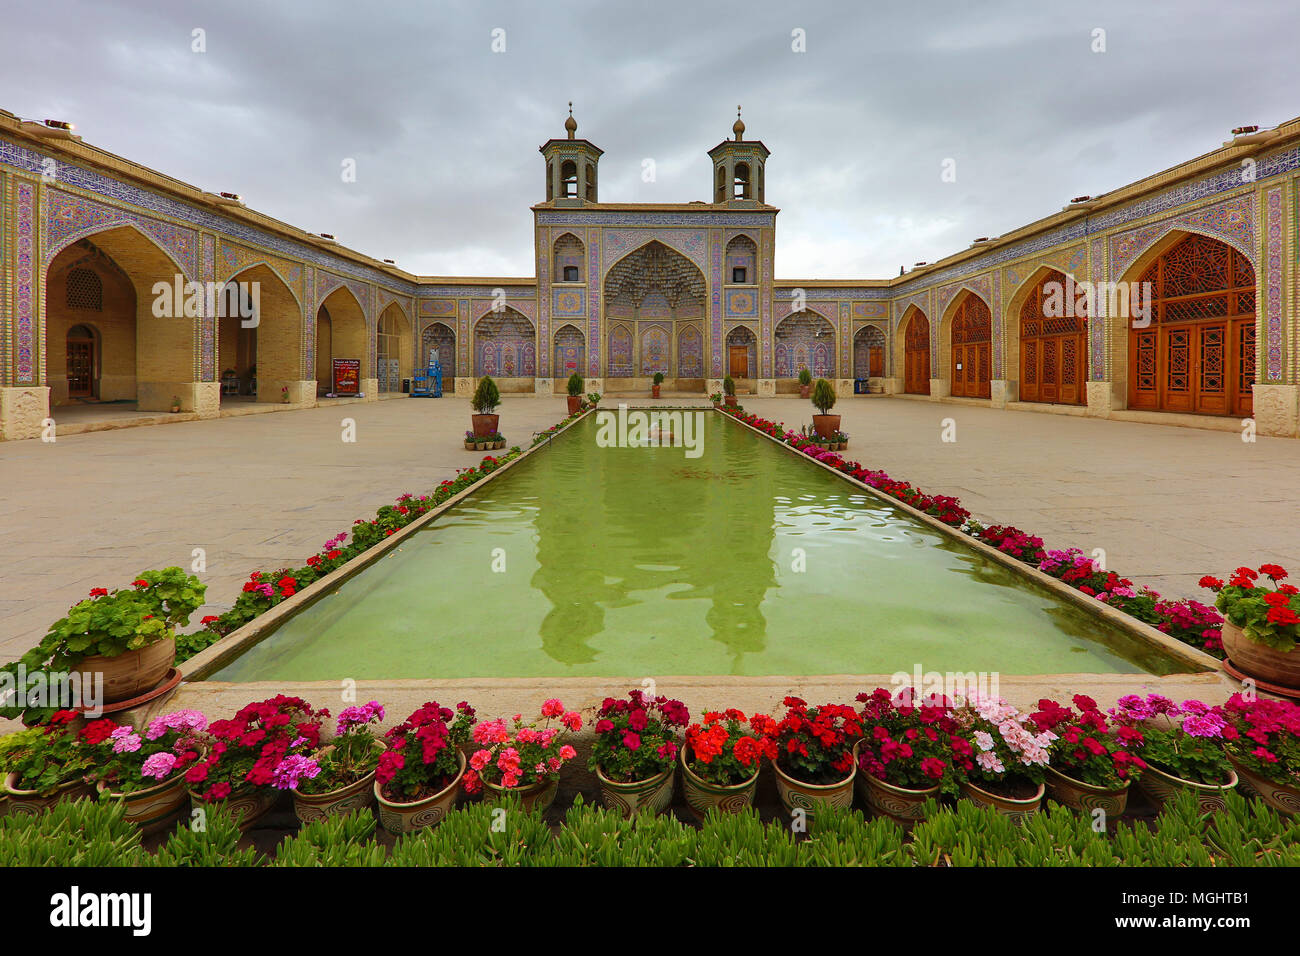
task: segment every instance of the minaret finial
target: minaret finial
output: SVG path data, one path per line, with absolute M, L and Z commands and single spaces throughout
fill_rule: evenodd
M 569 100 L 569 115 L 564 124 L 570 140 L 574 139 L 577 128 L 577 123 L 573 116 L 573 103 Z
M 741 106 L 738 104 L 737 111 L 737 119 L 733 127 L 736 141 L 742 140 L 745 129 L 745 125 L 741 118 Z

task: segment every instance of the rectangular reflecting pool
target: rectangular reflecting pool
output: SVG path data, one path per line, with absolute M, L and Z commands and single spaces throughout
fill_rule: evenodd
M 601 447 L 594 414 L 484 486 L 359 574 L 342 582 L 208 678 L 222 681 L 583 676 L 888 674 L 907 670 L 1029 674 L 1190 671 L 1189 665 L 903 513 L 714 412 L 703 412 L 702 455 L 690 458 L 681 447 Z M 869 436 L 851 453 L 870 459 Z

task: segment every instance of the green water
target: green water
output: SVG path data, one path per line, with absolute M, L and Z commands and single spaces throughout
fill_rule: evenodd
M 681 448 L 599 448 L 593 415 L 458 505 L 397 549 L 296 615 L 210 679 L 233 681 L 557 676 L 887 674 L 899 671 L 982 671 L 1015 674 L 1136 672 L 1169 673 L 1186 669 L 1180 663 L 908 517 L 719 415 L 703 412 L 703 456 L 691 460 Z M 857 435 L 855 453 L 869 459 L 870 437 Z

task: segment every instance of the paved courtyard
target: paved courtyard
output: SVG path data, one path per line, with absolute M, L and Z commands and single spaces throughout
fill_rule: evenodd
M 0 521 L 5 531 L 0 560 L 0 660 L 11 660 L 42 637 L 47 627 L 94 586 L 119 587 L 146 568 L 190 564 L 196 547 L 206 551 L 209 606 L 194 618 L 230 606 L 251 569 L 297 565 L 331 536 L 405 491 L 422 492 L 480 457 L 459 444 L 471 412 L 466 399 L 395 400 L 67 435 L 50 444 L 34 441 L 0 443 Z M 851 456 L 936 493 L 956 494 L 982 521 L 1010 523 L 1041 535 L 1049 547 L 1103 548 L 1110 567 L 1172 596 L 1207 596 L 1195 584 L 1201 574 L 1268 560 L 1300 568 L 1300 544 L 1292 528 L 1300 509 L 1300 442 L 1265 438 L 1249 445 L 1232 433 L 874 397 L 841 401 Z M 507 441 L 527 447 L 533 433 L 565 416 L 563 397 L 507 397 L 500 411 Z M 805 400 L 744 398 L 749 410 L 795 427 L 811 419 Z M 343 418 L 356 421 L 356 443 L 341 441 Z M 956 442 L 940 441 L 945 418 L 955 420 Z

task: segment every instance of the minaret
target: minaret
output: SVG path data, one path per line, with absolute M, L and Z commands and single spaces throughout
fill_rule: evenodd
M 546 160 L 546 201 L 559 206 L 571 206 L 597 202 L 597 166 L 603 151 L 587 140 L 576 138 L 577 123 L 572 114 L 573 103 L 569 102 L 569 117 L 565 121 L 566 139 L 550 139 L 538 149 Z
M 737 106 L 737 120 L 733 125 L 734 140 L 725 140 L 707 153 L 713 161 L 714 179 L 713 202 L 719 204 L 743 205 L 764 203 L 764 166 L 770 151 L 759 141 L 744 141 L 745 124 L 741 118 L 741 107 Z

